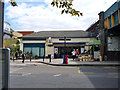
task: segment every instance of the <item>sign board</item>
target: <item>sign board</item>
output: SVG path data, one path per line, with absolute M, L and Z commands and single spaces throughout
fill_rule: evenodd
M 100 52 L 101 51 L 94 51 L 94 58 L 97 59 L 99 58 Z
M 49 36 L 48 43 L 52 43 L 52 38 L 50 37 Z
M 9 70 L 10 56 L 10 50 L 8 49 L 0 49 L 0 90 L 3 89 L 8 89 L 9 87 Z
M 58 48 L 55 48 L 55 54 L 58 54 Z
M 81 48 L 81 53 L 84 53 L 84 48 Z
M 97 45 L 101 44 L 101 41 L 99 40 L 93 40 L 89 42 L 89 45 Z

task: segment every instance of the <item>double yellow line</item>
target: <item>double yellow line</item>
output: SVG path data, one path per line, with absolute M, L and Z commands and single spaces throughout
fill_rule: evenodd
M 80 67 L 78 67 L 78 73 L 81 74 L 94 74 L 94 72 L 82 72 L 80 71 Z

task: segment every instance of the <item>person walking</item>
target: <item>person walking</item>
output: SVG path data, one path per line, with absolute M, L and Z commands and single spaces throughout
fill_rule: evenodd
M 25 57 L 25 51 L 22 55 L 22 59 L 23 59 L 22 63 L 24 63 Z
M 75 49 L 73 49 L 72 54 L 73 61 L 75 59 L 76 55 Z
M 18 58 L 18 51 L 16 51 L 15 53 L 16 61 Z

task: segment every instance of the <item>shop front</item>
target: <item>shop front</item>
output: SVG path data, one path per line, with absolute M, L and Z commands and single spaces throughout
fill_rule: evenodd
M 31 53 L 32 51 L 32 56 L 36 56 L 36 55 L 40 57 L 44 57 L 45 55 L 45 44 L 43 43 L 24 43 L 23 45 L 24 49 L 22 50 L 26 53 L 29 53 L 27 52 Z
M 68 55 L 69 59 L 70 58 L 72 57 L 72 53 L 71 53 L 73 50 L 74 48 L 76 50 L 77 48 L 80 53 L 81 53 L 82 44 L 83 45 L 85 45 L 85 42 L 80 42 L 82 43 L 66 43 L 66 45 L 63 44 L 65 43 L 54 43 L 54 49 L 55 53 L 54 51 L 55 55 L 54 54 L 55 58 L 62 58 L 64 54 Z

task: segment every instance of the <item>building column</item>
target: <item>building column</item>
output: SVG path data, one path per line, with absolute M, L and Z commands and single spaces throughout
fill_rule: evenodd
M 114 17 L 115 16 L 111 15 L 112 25 L 113 28 L 114 26 Z
M 102 57 L 102 60 L 104 60 L 105 52 L 105 47 L 104 49 L 105 45 L 105 36 L 104 38 L 105 34 L 104 36 L 105 31 L 104 30 L 104 12 L 103 11 L 98 14 L 99 15 L 100 25 L 100 36 L 101 44 L 100 49 L 100 53 Z M 108 22 L 108 19 L 107 20 Z M 107 25 L 108 27 L 108 24 Z
M 4 19 L 4 2 L 1 0 L 0 1 L 0 48 L 3 48 L 3 31 Z
M 23 53 L 23 43 L 21 39 L 20 42 L 20 49 Z
M 108 17 L 107 19 L 107 29 L 111 28 L 110 27 L 110 22 Z
M 118 13 L 119 23 L 120 25 L 120 10 L 119 8 Z

